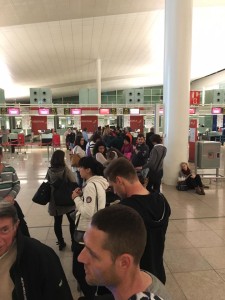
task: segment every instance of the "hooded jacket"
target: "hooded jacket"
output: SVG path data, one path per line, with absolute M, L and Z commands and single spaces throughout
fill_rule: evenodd
M 62 179 L 64 175 L 66 179 L 67 177 L 69 181 L 73 182 L 77 181 L 75 179 L 74 173 L 66 166 L 65 167 L 55 168 L 49 168 L 47 173 L 46 177 L 51 184 L 51 198 L 49 204 L 48 211 L 51 216 L 56 216 L 65 214 L 70 212 L 74 210 L 76 208 L 73 206 L 56 206 L 55 203 L 53 195 L 54 187 L 54 182 L 58 180 L 56 179 Z
M 95 176 L 90 177 L 86 182 L 86 184 L 83 188 L 83 195 L 84 196 L 80 197 L 79 196 L 74 199 L 76 207 L 78 211 L 77 217 L 80 213 L 80 217 L 77 229 L 79 230 L 86 231 L 87 228 L 89 223 L 90 223 L 91 219 L 95 212 L 105 207 L 106 203 L 106 189 L 107 189 L 109 185 L 107 181 L 104 177 L 95 175 Z
M 147 240 L 146 245 L 140 264 L 141 269 L 145 270 L 151 273 L 161 280 L 164 284 L 166 280 L 165 270 L 163 264 L 163 257 L 165 242 L 165 237 L 171 212 L 170 207 L 165 197 L 160 193 L 152 193 L 148 195 L 133 195 L 130 197 L 122 200 L 121 204 L 131 207 L 137 211 L 142 217 L 146 227 L 147 233 Z
M 10 270 L 10 275 L 15 287 L 12 293 L 12 300 L 60 300 L 64 299 L 69 300 L 73 299 L 68 283 L 63 270 L 59 259 L 53 249 L 32 238 L 25 237 L 18 231 L 16 240 L 17 242 L 17 255 L 15 263 L 12 266 Z

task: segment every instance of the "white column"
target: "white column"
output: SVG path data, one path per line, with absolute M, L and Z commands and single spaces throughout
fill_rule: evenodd
M 167 148 L 167 154 L 164 163 L 164 183 L 170 185 L 175 185 L 177 180 L 180 162 L 188 160 L 188 144 L 189 122 L 190 75 L 191 59 L 192 18 L 192 0 L 166 0 L 165 5 L 165 35 L 164 58 L 164 114 L 165 118 L 164 123 L 164 143 Z
M 155 116 L 154 123 L 154 129 L 156 134 L 159 134 L 159 114 L 160 104 L 155 104 L 155 111 L 154 118 Z
M 99 59 L 97 59 L 97 91 L 98 107 L 102 106 L 101 105 L 101 60 Z

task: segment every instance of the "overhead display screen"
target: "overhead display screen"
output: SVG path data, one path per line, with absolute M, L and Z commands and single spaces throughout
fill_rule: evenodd
M 130 110 L 130 114 L 133 115 L 139 115 L 140 114 L 140 110 L 137 108 L 138 109 L 134 108 L 131 108 Z
M 189 108 L 189 114 L 195 114 L 196 112 L 196 108 Z
M 211 109 L 211 113 L 214 114 L 222 114 L 222 108 L 218 107 L 214 107 Z
M 12 107 L 14 108 L 8 108 L 8 114 L 11 115 L 20 115 L 20 108 L 16 108 Z
M 41 115 L 49 115 L 49 108 L 39 108 L 38 110 L 38 114 Z
M 104 115 L 108 115 L 110 113 L 110 109 L 106 108 L 100 108 L 99 110 L 99 114 Z
M 70 110 L 70 114 L 73 115 L 81 115 L 81 109 L 79 108 L 71 108 Z

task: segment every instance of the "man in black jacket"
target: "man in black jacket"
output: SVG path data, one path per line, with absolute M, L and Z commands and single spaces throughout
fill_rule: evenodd
M 25 300 L 60 300 L 64 299 L 69 300 L 73 299 L 69 286 L 60 262 L 59 258 L 51 248 L 32 238 L 22 235 L 18 229 L 19 220 L 14 205 L 5 201 L 0 201 L 0 287 L 0 299 Z
M 163 264 L 163 258 L 165 239 L 169 218 L 171 212 L 169 204 L 163 195 L 159 193 L 151 193 L 140 183 L 135 170 L 131 163 L 126 158 L 119 158 L 116 160 L 111 162 L 105 170 L 105 176 L 108 178 L 110 186 L 112 186 L 115 193 L 122 199 L 121 204 L 131 207 L 137 211 L 143 217 L 147 232 L 147 241 L 144 253 L 141 259 L 140 265 L 141 269 L 151 272 L 154 275 L 164 284 L 166 280 L 165 270 Z

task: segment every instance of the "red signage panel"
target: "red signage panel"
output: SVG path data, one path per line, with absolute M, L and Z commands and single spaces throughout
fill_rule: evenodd
M 32 131 L 34 134 L 38 134 L 38 130 L 47 130 L 47 116 L 31 116 L 31 127 Z
M 141 134 L 142 133 L 143 133 L 144 122 L 143 117 L 144 116 L 140 116 L 136 115 L 138 116 L 130 116 L 130 126 L 132 130 L 133 131 L 137 131 L 139 129 Z
M 200 103 L 200 91 L 190 91 L 190 105 L 199 105 Z
M 87 131 L 90 132 L 95 132 L 97 130 L 98 124 L 98 117 L 96 116 L 81 116 L 81 128 L 84 129 L 82 128 L 87 128 Z

